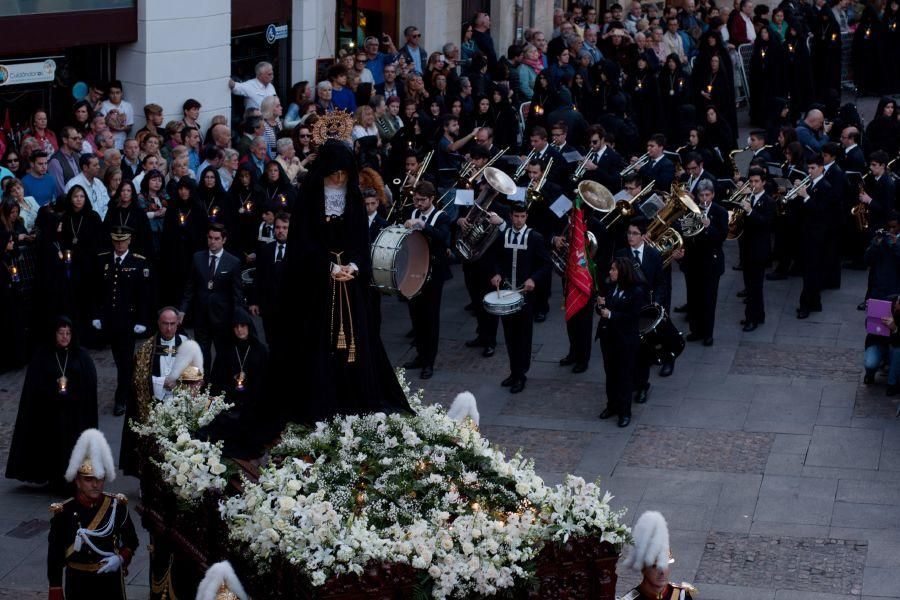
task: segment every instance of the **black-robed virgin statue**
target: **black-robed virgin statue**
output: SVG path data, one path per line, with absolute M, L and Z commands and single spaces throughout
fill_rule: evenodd
M 314 168 L 305 178 L 291 224 L 288 242 L 285 306 L 293 307 L 288 314 L 290 356 L 273 357 L 281 362 L 281 387 L 288 421 L 309 423 L 338 415 L 406 411 L 410 409 L 376 329 L 370 326 L 369 301 L 371 270 L 367 218 L 359 187 L 356 165 L 351 151 L 342 141 L 330 140 L 321 145 Z

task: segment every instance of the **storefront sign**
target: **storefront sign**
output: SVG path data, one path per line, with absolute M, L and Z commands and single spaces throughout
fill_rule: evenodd
M 42 62 L 37 62 L 0 65 L 0 86 L 53 81 L 55 77 L 56 65 L 55 61 L 50 58 Z
M 266 30 L 266 39 L 269 44 L 272 44 L 279 40 L 288 38 L 288 25 L 283 25 L 277 26 L 274 24 L 269 24 Z

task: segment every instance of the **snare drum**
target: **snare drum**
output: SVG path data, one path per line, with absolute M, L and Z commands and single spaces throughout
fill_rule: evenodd
M 525 303 L 525 296 L 520 292 L 512 290 L 495 290 L 486 294 L 483 299 L 483 305 L 486 311 L 490 314 L 498 316 L 505 316 L 513 314 L 521 310 Z
M 641 343 L 641 350 L 657 364 L 674 361 L 683 351 L 685 347 L 685 342 L 681 333 L 673 323 L 663 307 L 658 304 L 651 304 L 641 309 L 639 317 L 639 323 Z
M 427 239 L 420 231 L 408 229 L 398 224 L 382 230 L 370 248 L 372 267 L 372 285 L 383 293 L 403 296 L 409 299 L 420 293 L 428 278 L 430 271 L 430 255 Z

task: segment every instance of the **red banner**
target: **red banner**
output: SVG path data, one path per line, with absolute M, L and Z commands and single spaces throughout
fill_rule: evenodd
M 565 319 L 568 321 L 591 301 L 593 282 L 589 266 L 589 261 L 586 251 L 587 226 L 579 198 L 570 216 L 570 235 L 566 273 L 566 280 Z

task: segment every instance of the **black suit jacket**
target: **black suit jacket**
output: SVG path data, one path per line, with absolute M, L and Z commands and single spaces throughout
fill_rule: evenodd
M 194 254 L 192 261 L 192 268 L 185 287 L 184 295 L 180 309 L 182 313 L 191 312 L 196 326 L 220 329 L 229 326 L 233 320 L 235 307 L 244 305 L 240 274 L 241 262 L 236 256 L 224 251 L 217 262 L 215 274 L 210 287 L 208 275 L 209 252 L 205 250 Z
M 378 95 L 384 96 L 386 101 L 390 96 L 385 96 L 385 83 L 384 82 L 375 85 L 375 93 Z M 399 85 L 395 80 L 395 90 L 397 97 L 401 99 L 401 103 L 405 96 L 405 92 L 402 85 Z
M 824 241 L 825 233 L 829 219 L 829 208 L 835 200 L 833 189 L 824 176 L 819 182 L 807 188 L 809 197 L 805 199 L 799 196 L 796 200 L 800 208 L 802 236 L 808 252 L 821 252 L 821 245 Z
M 754 155 L 754 159 L 761 159 L 766 163 L 770 163 L 775 162 L 770 152 L 766 148 L 762 148 L 759 152 Z
M 884 226 L 890 211 L 895 210 L 896 204 L 896 186 L 893 178 L 889 173 L 885 173 L 876 183 L 869 184 L 866 188 L 873 201 L 868 205 L 870 218 L 870 228 L 874 230 Z
M 685 254 L 682 264 L 693 276 L 703 274 L 719 277 L 724 273 L 724 256 L 722 245 L 728 235 L 728 213 L 726 209 L 713 202 L 709 207 L 708 216 L 710 223 L 701 233 L 685 240 Z
M 675 165 L 668 157 L 664 156 L 654 164 L 651 162 L 642 167 L 639 172 L 645 185 L 652 181 L 655 181 L 654 189 L 669 192 L 675 177 Z
M 430 253 L 431 279 L 437 281 L 443 282 L 453 277 L 448 262 L 447 252 L 451 242 L 451 218 L 441 210 L 437 215 L 431 214 L 425 227 L 421 230 L 427 239 Z M 413 212 L 412 218 L 418 218 L 418 209 Z
M 370 245 L 376 240 L 379 234 L 388 224 L 386 220 L 380 215 L 376 213 L 368 228 Z
M 843 224 L 846 211 L 850 209 L 848 182 L 846 175 L 839 165 L 835 162 L 825 171 L 825 180 L 832 186 L 833 203 L 827 207 L 832 227 L 836 227 Z
M 847 151 L 841 161 L 841 165 L 845 171 L 854 171 L 862 173 L 866 172 L 867 166 L 864 154 L 861 147 L 857 145 L 848 152 Z
M 105 252 L 98 255 L 100 276 L 100 283 L 96 299 L 94 317 L 101 320 L 105 330 L 121 327 L 131 328 L 136 324 L 147 326 L 149 322 L 150 278 L 149 264 L 145 257 L 129 251 L 118 270 L 115 265 L 115 253 Z
M 694 184 L 694 190 L 696 190 L 696 185 L 702 180 L 707 180 L 712 182 L 714 186 L 718 183 L 714 175 L 704 168 L 699 178 Z M 687 184 L 690 179 L 690 177 L 687 173 L 683 173 L 679 178 L 679 182 L 684 184 L 685 189 L 693 195 L 694 191 L 688 188 Z
M 525 250 L 518 250 L 516 268 L 516 285 L 520 286 L 530 277 L 537 285 L 543 282 L 549 277 L 551 270 L 551 265 L 548 252 L 544 238 L 539 232 L 527 226 L 528 233 L 527 244 Z M 492 258 L 494 262 L 493 274 L 499 274 L 505 280 L 511 280 L 512 270 L 513 249 L 505 247 L 505 241 L 512 228 L 508 228 L 495 240 L 492 250 Z
M 283 260 L 276 263 L 275 259 L 278 243 L 274 241 L 263 244 L 257 254 L 256 267 L 253 285 L 248 291 L 248 303 L 260 306 L 262 317 L 271 317 L 277 315 L 280 308 L 280 299 L 283 295 L 283 283 L 285 275 L 285 261 L 288 257 L 289 247 L 285 244 Z
M 742 236 L 742 256 L 745 264 L 765 264 L 769 257 L 771 248 L 772 225 L 776 209 L 775 200 L 766 193 L 763 193 L 749 214 L 744 217 L 744 232 Z
M 584 179 L 598 182 L 606 187 L 615 194 L 621 189 L 621 178 L 619 174 L 626 166 L 625 160 L 611 147 L 607 147 L 598 161 L 595 162 L 598 168 L 594 170 L 585 172 Z
M 645 243 L 641 255 L 641 261 L 638 266 L 645 282 L 643 286 L 647 294 L 651 296 L 647 299 L 664 306 L 668 306 L 670 293 L 670 279 L 665 276 L 665 270 L 661 253 L 650 245 Z M 629 246 L 616 252 L 616 256 L 634 259 L 633 249 Z
M 129 165 L 124 157 L 123 157 L 120 164 L 120 168 L 123 176 L 123 180 L 131 181 L 135 177 L 143 170 L 139 160 L 138 164 L 133 168 Z
M 640 343 L 640 337 L 639 318 L 641 309 L 648 304 L 644 286 L 638 285 L 629 290 L 624 290 L 621 295 L 616 296 L 614 287 L 608 291 L 604 299 L 606 308 L 610 310 L 611 315 L 609 319 L 599 318 L 596 338 L 601 339 L 603 344 L 616 352 L 635 352 Z M 599 315 L 602 308 L 598 305 L 594 308 Z

